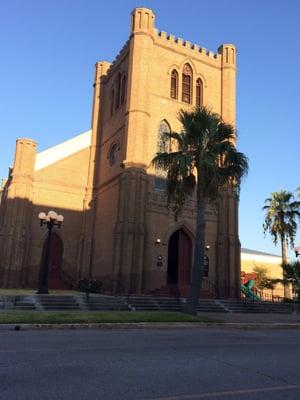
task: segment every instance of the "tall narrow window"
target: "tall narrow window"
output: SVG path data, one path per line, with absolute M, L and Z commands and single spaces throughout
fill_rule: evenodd
M 192 70 L 189 64 L 185 64 L 183 69 L 182 80 L 182 101 L 187 103 L 191 103 L 192 93 L 192 81 L 193 75 Z
M 116 90 L 115 103 L 115 109 L 118 109 L 120 105 L 120 101 L 121 87 L 121 73 L 118 73 L 117 80 Z
M 121 104 L 124 104 L 126 97 L 126 93 L 127 79 L 126 75 L 124 75 L 122 80 L 121 95 Z
M 171 74 L 171 81 L 170 96 L 171 98 L 176 99 L 178 98 L 178 74 L 176 70 L 174 69 Z
M 202 82 L 200 78 L 198 78 L 196 82 L 196 107 L 198 107 L 202 106 L 203 100 L 203 86 Z
M 164 133 L 168 133 L 172 132 L 170 126 L 166 120 L 162 120 L 160 123 L 158 131 L 157 142 L 157 153 L 165 152 L 169 152 L 170 150 L 170 139 L 166 140 L 164 136 Z M 161 190 L 165 190 L 166 186 L 167 172 L 163 170 L 157 168 L 155 172 L 155 188 Z
M 112 116 L 114 111 L 115 95 L 115 90 L 113 89 L 111 93 L 111 98 L 110 111 L 110 115 Z

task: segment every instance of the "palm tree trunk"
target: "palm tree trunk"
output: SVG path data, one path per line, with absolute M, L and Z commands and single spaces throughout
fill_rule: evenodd
M 282 264 L 285 265 L 288 263 L 287 256 L 287 252 L 285 236 L 286 235 L 282 235 L 281 237 L 281 241 L 282 259 Z M 288 283 L 284 283 L 284 297 L 288 299 L 292 298 L 291 297 L 291 295 L 289 285 Z M 285 273 L 283 269 L 283 279 L 285 279 L 287 278 Z
M 198 301 L 201 289 L 201 285 L 204 273 L 205 237 L 205 204 L 204 199 L 198 188 L 197 193 L 197 209 L 196 232 L 196 236 L 194 248 L 194 257 L 192 270 L 191 283 L 185 308 L 185 312 L 193 315 L 197 315 L 197 309 Z

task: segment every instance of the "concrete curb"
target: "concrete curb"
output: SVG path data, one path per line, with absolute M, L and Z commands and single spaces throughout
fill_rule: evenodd
M 300 329 L 300 323 L 196 323 L 192 322 L 188 323 L 154 323 L 86 323 L 48 324 L 22 324 L 24 323 L 16 324 L 0 324 L 0 331 L 39 330 L 47 329 L 48 330 L 67 330 L 74 329 L 72 330 L 83 329 L 207 329 L 211 328 L 228 329 L 238 329 L 255 330 L 259 329 L 263 330 L 268 329 Z

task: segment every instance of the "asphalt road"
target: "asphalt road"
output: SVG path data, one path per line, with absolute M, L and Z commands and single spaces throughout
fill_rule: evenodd
M 72 399 L 119 400 L 195 400 L 199 399 L 246 400 L 270 399 L 275 400 L 300 400 L 300 330 L 262 330 L 258 331 L 210 329 L 178 329 L 162 330 L 148 329 L 146 330 L 76 330 L 54 331 L 0 331 L 0 400 Z

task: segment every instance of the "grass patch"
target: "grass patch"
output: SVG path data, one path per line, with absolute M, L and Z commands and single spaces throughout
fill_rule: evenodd
M 52 324 L 69 323 L 119 323 L 142 322 L 205 322 L 221 322 L 204 316 L 193 316 L 177 312 L 132 312 L 122 311 L 88 312 L 65 312 L 61 311 L 57 312 L 27 311 L 7 311 L 3 312 L 0 312 L 0 324 L 29 323 L 35 324 L 42 323 Z

